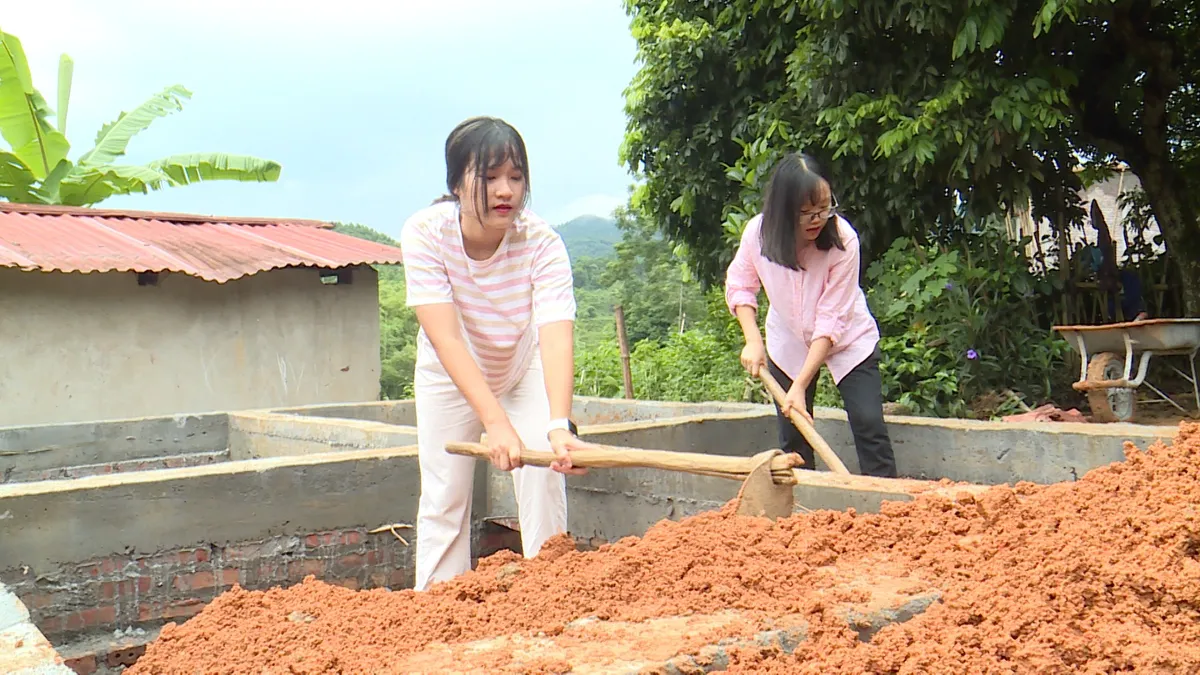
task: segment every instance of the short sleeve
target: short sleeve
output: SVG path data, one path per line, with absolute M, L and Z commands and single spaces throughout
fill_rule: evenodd
M 540 236 L 534 255 L 531 272 L 533 291 L 533 317 L 535 325 L 539 327 L 546 324 L 559 321 L 574 321 L 576 313 L 576 301 L 574 295 L 573 275 L 567 250 L 561 238 L 556 232 L 550 231 Z
M 403 225 L 400 239 L 407 295 L 406 300 L 408 307 L 453 302 L 453 294 L 447 269 L 444 260 L 437 254 L 439 247 L 433 235 L 434 227 L 428 218 L 415 216 Z

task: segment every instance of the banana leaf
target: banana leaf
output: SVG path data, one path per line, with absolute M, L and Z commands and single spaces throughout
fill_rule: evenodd
M 38 180 L 43 180 L 68 153 L 70 146 L 65 136 L 51 125 L 47 118 L 53 113 L 45 100 L 34 87 L 20 40 L 14 36 L 0 31 L 0 133 L 11 146 L 13 154 L 20 158 Z
M 62 54 L 60 58 L 59 70 L 57 124 L 58 131 L 65 136 L 67 132 L 67 116 L 73 77 L 73 62 L 68 55 Z
M 0 197 L 10 202 L 27 203 L 43 203 L 35 188 L 37 181 L 30 170 L 19 157 L 12 153 L 0 151 Z
M 189 153 L 174 155 L 151 162 L 148 166 L 168 176 L 179 185 L 186 185 L 202 181 L 227 180 L 250 182 L 276 182 L 281 174 L 281 165 L 273 161 L 249 156 L 224 153 Z
M 82 206 L 97 203 L 115 195 L 122 195 L 137 192 L 143 193 L 177 185 L 170 177 L 149 167 L 132 165 L 77 166 L 60 182 L 58 200 L 60 204 L 71 206 Z
M 132 137 L 149 126 L 156 119 L 183 109 L 182 99 L 191 97 L 191 92 L 179 85 L 173 85 L 146 100 L 136 108 L 128 112 L 121 112 L 117 119 L 103 126 L 97 135 L 95 146 L 80 157 L 77 163 L 82 166 L 100 166 L 109 164 L 119 157 L 124 155 Z

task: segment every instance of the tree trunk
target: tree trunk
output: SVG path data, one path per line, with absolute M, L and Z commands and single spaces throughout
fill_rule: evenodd
M 1158 162 L 1152 162 L 1146 168 L 1132 167 L 1139 178 L 1150 202 L 1155 219 L 1162 234 L 1171 258 L 1179 271 L 1182 285 L 1181 291 L 1186 317 L 1200 317 L 1200 219 L 1195 209 L 1188 204 L 1187 197 L 1173 186 L 1183 184 L 1180 180 L 1171 180 L 1173 172 L 1169 167 L 1157 166 Z

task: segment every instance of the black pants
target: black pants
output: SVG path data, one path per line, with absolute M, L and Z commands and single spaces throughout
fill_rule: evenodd
M 839 386 L 854 439 L 862 475 L 883 477 L 897 477 L 897 472 L 894 454 L 884 419 L 882 400 L 882 383 L 878 366 L 879 352 L 877 350 L 844 377 Z M 814 469 L 814 450 L 801 433 L 783 413 L 777 402 L 776 407 L 779 425 L 779 439 L 781 450 L 799 453 L 805 462 L 804 468 Z M 793 385 L 793 380 L 768 357 L 768 370 L 786 392 Z M 806 404 L 810 416 L 813 411 L 818 378 L 814 377 L 806 393 Z

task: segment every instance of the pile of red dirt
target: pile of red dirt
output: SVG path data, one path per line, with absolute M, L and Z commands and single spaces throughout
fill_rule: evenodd
M 628 538 L 592 552 L 579 552 L 563 537 L 536 559 L 523 562 L 503 553 L 482 562 L 479 569 L 422 594 L 381 590 L 356 592 L 310 580 L 296 587 L 259 592 L 233 588 L 184 625 L 168 625 L 128 674 L 207 673 L 394 673 L 400 660 L 434 642 L 461 642 L 516 633 L 556 635 L 571 621 L 588 615 L 621 622 L 733 609 L 750 618 L 802 614 L 810 624 L 809 639 L 791 656 L 736 651 L 730 673 L 1019 673 L 1200 672 L 1200 425 L 1183 423 L 1172 446 L 1157 444 L 1144 452 L 1127 445 L 1127 460 L 1094 470 L 1075 483 L 999 486 L 974 496 L 923 495 L 911 502 L 887 503 L 880 514 L 819 511 L 776 522 L 736 517 L 729 507 L 677 522 L 661 522 L 640 538 Z M 831 567 L 901 575 L 942 590 L 942 600 L 912 620 L 883 628 L 869 643 L 861 642 L 834 609 L 821 581 Z M 545 672 L 564 672 L 568 664 L 556 664 Z

